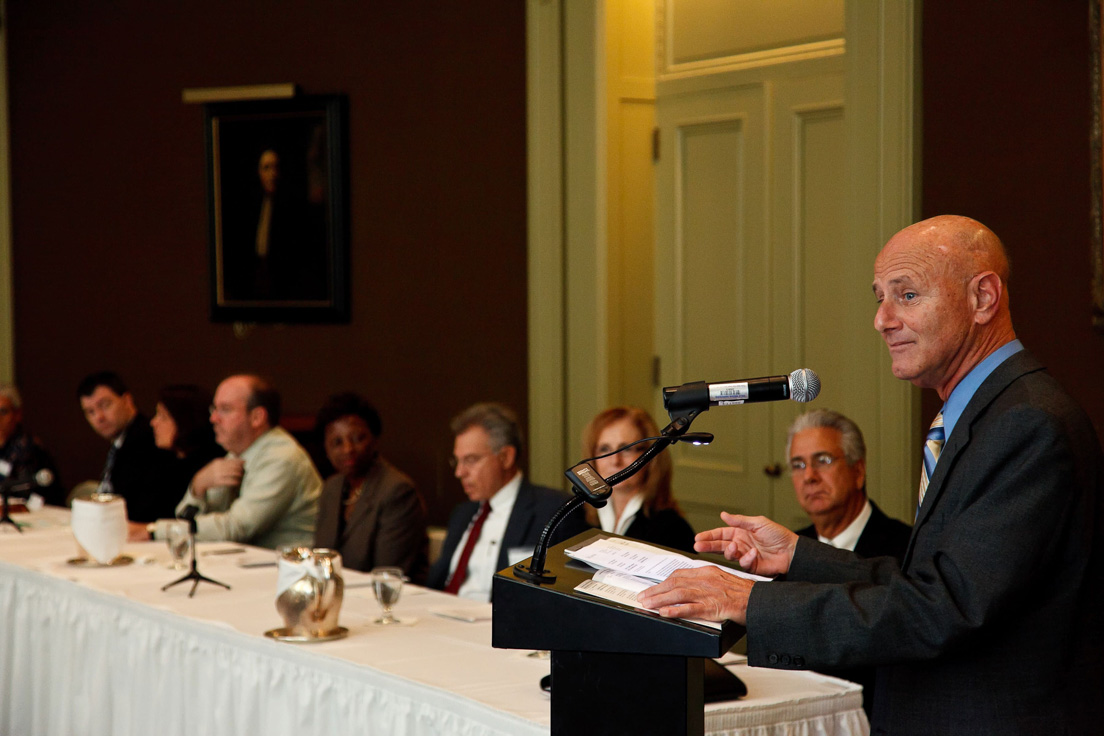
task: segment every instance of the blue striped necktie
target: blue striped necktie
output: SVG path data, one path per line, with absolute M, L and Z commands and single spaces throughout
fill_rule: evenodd
M 935 467 L 945 442 L 945 434 L 942 410 L 935 418 L 927 435 L 923 453 L 923 462 L 919 490 L 918 511 L 923 502 L 930 479 L 934 473 Z

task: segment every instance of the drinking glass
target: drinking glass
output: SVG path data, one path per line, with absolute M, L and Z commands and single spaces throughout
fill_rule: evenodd
M 401 624 L 402 621 L 394 617 L 391 612 L 393 607 L 400 599 L 404 578 L 403 569 L 395 567 L 376 567 L 371 572 L 375 596 L 383 612 L 381 618 L 375 620 L 374 624 L 383 625 Z
M 188 521 L 180 519 L 176 519 L 165 522 L 166 539 L 171 556 L 170 568 L 176 570 L 184 570 L 189 568 L 192 543 Z

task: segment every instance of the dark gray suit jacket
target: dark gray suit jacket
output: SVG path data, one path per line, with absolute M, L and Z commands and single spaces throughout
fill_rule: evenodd
M 902 562 L 911 534 L 912 528 L 903 522 L 888 516 L 871 500 L 872 512 L 856 544 L 854 553 L 865 558 L 888 555 Z M 816 540 L 818 536 L 814 525 L 797 530 L 796 534 Z
M 530 483 L 524 476 L 500 546 L 497 566 L 500 570 L 508 566 L 507 550 L 519 547 L 534 548 L 545 525 L 557 510 L 570 498 L 566 493 Z M 467 500 L 457 506 L 450 517 L 447 534 L 439 556 L 429 571 L 427 587 L 443 590 L 448 580 L 451 561 L 460 540 L 477 512 L 479 503 Z M 556 544 L 590 528 L 582 514 L 582 509 L 576 509 L 566 516 L 551 537 L 550 544 Z
M 413 481 L 381 456 L 377 456 L 366 477 L 361 494 L 355 504 L 348 522 L 342 524 L 344 474 L 337 474 L 327 479 L 319 499 L 319 511 L 315 531 L 314 546 L 338 549 L 341 553 L 344 566 L 355 570 L 368 571 L 377 566 L 400 566 L 415 583 L 422 583 L 427 567 L 427 543 L 425 507 Z
M 1029 354 L 1022 352 L 1006 360 L 982 384 L 960 418 L 936 466 L 902 566 L 885 557 L 867 560 L 800 537 L 787 581 L 754 585 L 748 608 L 748 656 L 751 665 L 797 668 L 879 665 L 872 732 L 900 734 L 1081 734 L 1098 732 L 1104 720 L 1104 539 L 1101 447 L 1087 416 Z

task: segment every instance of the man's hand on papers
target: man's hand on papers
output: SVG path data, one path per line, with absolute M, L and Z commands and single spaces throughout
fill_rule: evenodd
M 720 622 L 731 620 L 741 624 L 746 624 L 747 602 L 754 582 L 728 573 L 712 566 L 677 570 L 669 575 L 666 580 L 640 593 L 637 600 L 646 608 L 656 610 L 663 616 L 669 618 L 694 618 Z
M 728 560 L 737 560 L 743 569 L 756 574 L 769 576 L 787 573 L 792 560 L 798 537 L 795 533 L 764 517 L 751 517 L 729 514 L 722 511 L 721 518 L 728 526 L 696 534 L 695 550 L 700 553 L 712 553 L 723 554 Z

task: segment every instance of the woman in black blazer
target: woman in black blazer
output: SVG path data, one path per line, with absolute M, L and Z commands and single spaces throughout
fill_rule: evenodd
M 641 471 L 614 487 L 608 504 L 602 509 L 587 508 L 588 521 L 606 531 L 643 541 L 694 553 L 694 531 L 682 516 L 671 492 L 672 465 L 669 453 L 661 452 Z M 583 432 L 583 457 L 603 455 L 628 445 L 640 439 L 659 435 L 659 429 L 654 420 L 645 410 L 636 407 L 620 406 L 605 410 L 592 419 Z M 606 479 L 633 462 L 650 446 L 644 443 L 594 462 L 595 469 Z

